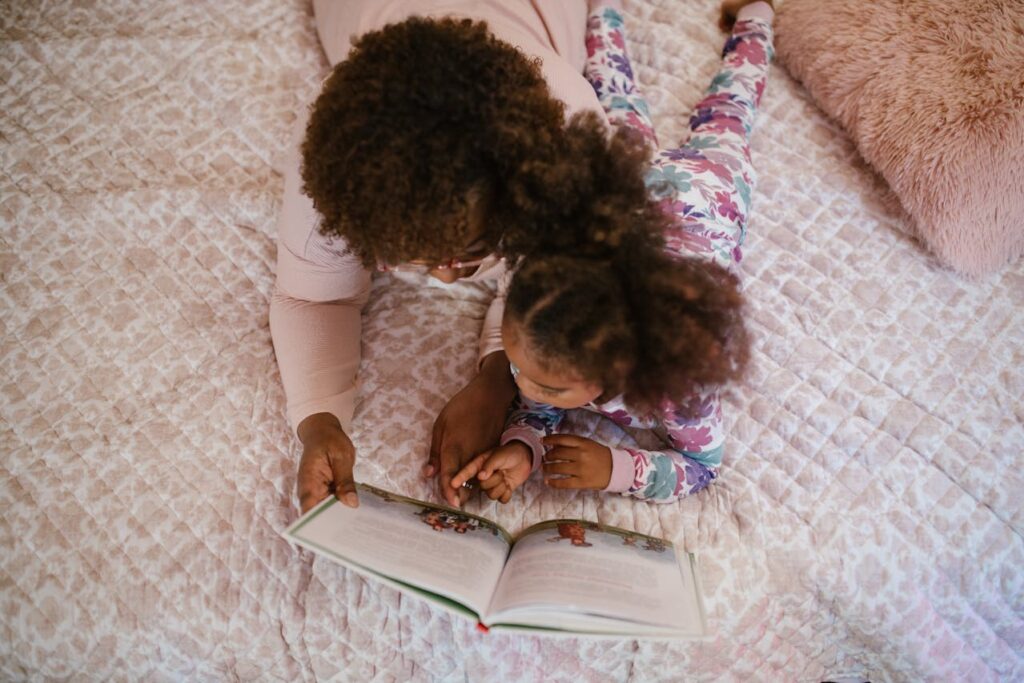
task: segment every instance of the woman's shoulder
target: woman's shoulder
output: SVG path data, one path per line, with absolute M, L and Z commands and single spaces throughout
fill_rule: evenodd
M 473 9 L 467 9 L 466 14 L 471 18 L 486 21 L 494 37 L 517 47 L 528 57 L 539 60 L 542 73 L 552 95 L 566 105 L 566 118 L 583 111 L 593 111 L 606 121 L 607 117 L 593 88 L 582 73 L 585 61 L 586 4 L 578 2 L 538 3 L 504 0 L 500 2 L 473 2 Z

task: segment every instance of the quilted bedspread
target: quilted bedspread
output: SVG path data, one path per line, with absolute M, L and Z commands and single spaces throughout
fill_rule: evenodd
M 565 494 L 531 483 L 507 507 L 476 501 L 469 507 L 515 529 L 554 516 L 582 517 L 667 537 L 699 554 L 713 637 L 697 642 L 598 641 L 483 634 L 440 610 L 291 547 L 278 534 L 298 514 L 294 491 L 299 445 L 289 429 L 268 327 L 281 177 L 274 169 L 296 115 L 314 95 L 325 68 L 307 2 L 298 0 L 0 2 L 0 673 L 4 680 L 619 680 L 799 680 L 858 675 L 877 681 L 1024 681 L 1024 349 L 1024 262 L 983 281 L 969 282 L 941 269 L 915 241 L 897 204 L 840 131 L 778 65 L 773 68 L 752 150 L 759 177 L 743 267 L 756 346 L 752 371 L 726 398 L 730 434 L 722 477 L 706 493 L 661 507 L 593 493 Z M 491 291 L 481 286 L 426 286 L 414 279 L 380 276 L 365 315 L 363 386 L 353 435 L 361 480 L 422 498 L 433 494 L 419 475 L 434 415 L 473 372 L 477 334 Z M 626 17 L 634 60 L 664 141 L 685 135 L 687 115 L 716 68 L 720 44 L 714 0 L 626 0 Z M 591 416 L 574 420 L 574 428 L 619 444 L 635 437 Z

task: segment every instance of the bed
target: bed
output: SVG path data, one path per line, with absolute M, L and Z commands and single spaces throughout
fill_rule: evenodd
M 773 68 L 752 148 L 759 176 L 743 268 L 755 346 L 751 375 L 726 396 L 730 436 L 720 481 L 696 497 L 660 507 L 615 497 L 547 491 L 533 481 L 506 507 L 475 501 L 469 508 L 515 529 L 552 517 L 580 517 L 663 536 L 699 554 L 712 636 L 703 642 L 661 643 L 487 635 L 431 606 L 289 546 L 278 534 L 296 517 L 295 472 L 300 450 L 288 426 L 267 320 L 276 249 L 274 227 L 283 182 L 276 171 L 293 119 L 313 96 L 325 69 L 307 1 L 135 2 L 98 0 L 92 3 L 11 2 L 0 5 L 0 362 L 3 371 L 0 407 L 0 677 L 9 680 L 621 680 L 824 680 L 848 675 L 880 681 L 1024 680 L 1024 262 L 972 282 L 943 269 L 912 238 L 897 203 L 843 134 L 778 65 Z M 476 334 L 492 292 L 482 285 L 424 286 L 407 275 L 381 275 L 366 311 L 362 389 L 354 426 L 358 479 L 416 497 L 432 495 L 419 473 L 434 415 L 474 371 Z M 629 44 L 663 141 L 684 136 L 686 118 L 716 68 L 720 43 L 714 1 L 625 0 Z M 586 415 L 573 420 L 574 429 L 619 443 L 635 437 Z

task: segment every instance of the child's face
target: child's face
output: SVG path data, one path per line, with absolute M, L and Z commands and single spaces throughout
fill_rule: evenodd
M 531 400 L 564 409 L 578 408 L 593 401 L 601 395 L 603 388 L 570 372 L 546 370 L 537 363 L 534 356 L 526 346 L 518 325 L 506 318 L 502 326 L 502 336 L 506 353 L 513 368 L 516 383 L 522 395 Z

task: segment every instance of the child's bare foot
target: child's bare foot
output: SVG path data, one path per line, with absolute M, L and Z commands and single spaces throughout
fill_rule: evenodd
M 743 7 L 758 1 L 765 1 L 775 9 L 778 0 L 721 0 L 719 27 L 726 32 L 730 32 L 735 22 L 739 12 Z

